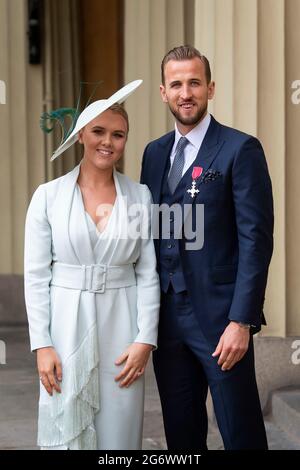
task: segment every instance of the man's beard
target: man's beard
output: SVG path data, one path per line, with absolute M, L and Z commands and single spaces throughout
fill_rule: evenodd
M 172 113 L 177 121 L 183 125 L 195 125 L 200 122 L 206 113 L 207 111 L 207 107 L 198 109 L 196 115 L 185 118 L 184 118 L 180 115 L 178 111 L 173 108 L 172 108 L 169 103 L 169 108 Z

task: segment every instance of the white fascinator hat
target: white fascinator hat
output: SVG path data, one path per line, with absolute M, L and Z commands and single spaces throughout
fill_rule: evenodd
M 107 99 L 98 100 L 90 104 L 82 111 L 77 120 L 74 128 L 70 134 L 66 139 L 57 149 L 53 154 L 50 160 L 51 162 L 55 159 L 65 151 L 78 140 L 78 132 L 86 126 L 90 122 L 113 105 L 117 103 L 121 103 L 132 93 L 140 86 L 143 81 L 141 80 L 135 80 L 126 85 L 119 90 Z

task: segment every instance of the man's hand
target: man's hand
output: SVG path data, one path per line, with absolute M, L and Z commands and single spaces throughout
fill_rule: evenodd
M 120 373 L 115 379 L 115 381 L 119 381 L 123 379 L 120 383 L 120 387 L 128 387 L 144 373 L 149 356 L 154 346 L 148 344 L 138 343 L 132 343 L 127 349 L 115 362 L 116 365 L 120 365 L 126 361 L 126 363 L 124 367 Z
M 231 321 L 225 330 L 220 339 L 215 351 L 212 355 L 214 357 L 219 356 L 218 363 L 221 367 L 223 371 L 229 370 L 239 361 L 240 361 L 247 351 L 248 350 L 249 340 L 250 336 L 249 329 L 245 328 L 237 323 L 238 322 Z
M 37 350 L 37 362 L 38 370 L 41 382 L 47 391 L 49 395 L 53 396 L 53 388 L 59 393 L 61 393 L 61 389 L 59 384 L 62 380 L 62 369 L 60 360 L 54 348 L 52 347 L 45 347 Z

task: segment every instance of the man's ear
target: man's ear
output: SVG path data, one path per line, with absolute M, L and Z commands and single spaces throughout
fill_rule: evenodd
M 166 94 L 165 86 L 161 84 L 160 87 L 160 91 L 162 100 L 164 103 L 168 103 L 168 100 Z
M 78 141 L 81 145 L 83 143 L 82 140 L 82 129 L 81 129 L 78 134 Z
M 208 86 L 208 98 L 209 100 L 213 99 L 215 92 L 215 82 L 213 81 L 211 81 Z

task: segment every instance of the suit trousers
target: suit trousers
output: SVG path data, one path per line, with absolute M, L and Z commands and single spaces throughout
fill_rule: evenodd
M 253 338 L 250 337 L 248 350 L 243 358 L 229 371 L 223 371 L 217 363 L 218 359 L 211 356 L 216 346 L 209 343 L 202 332 L 200 324 L 194 313 L 187 291 L 176 294 L 173 290 L 169 290 L 167 294 L 162 293 L 162 301 L 158 340 L 158 348 L 153 354 L 153 363 L 161 401 L 167 445 L 169 450 L 206 450 L 208 422 L 206 406 L 207 391 L 209 386 L 212 397 L 216 418 L 223 441 L 225 449 L 267 449 L 267 441 L 255 376 Z

